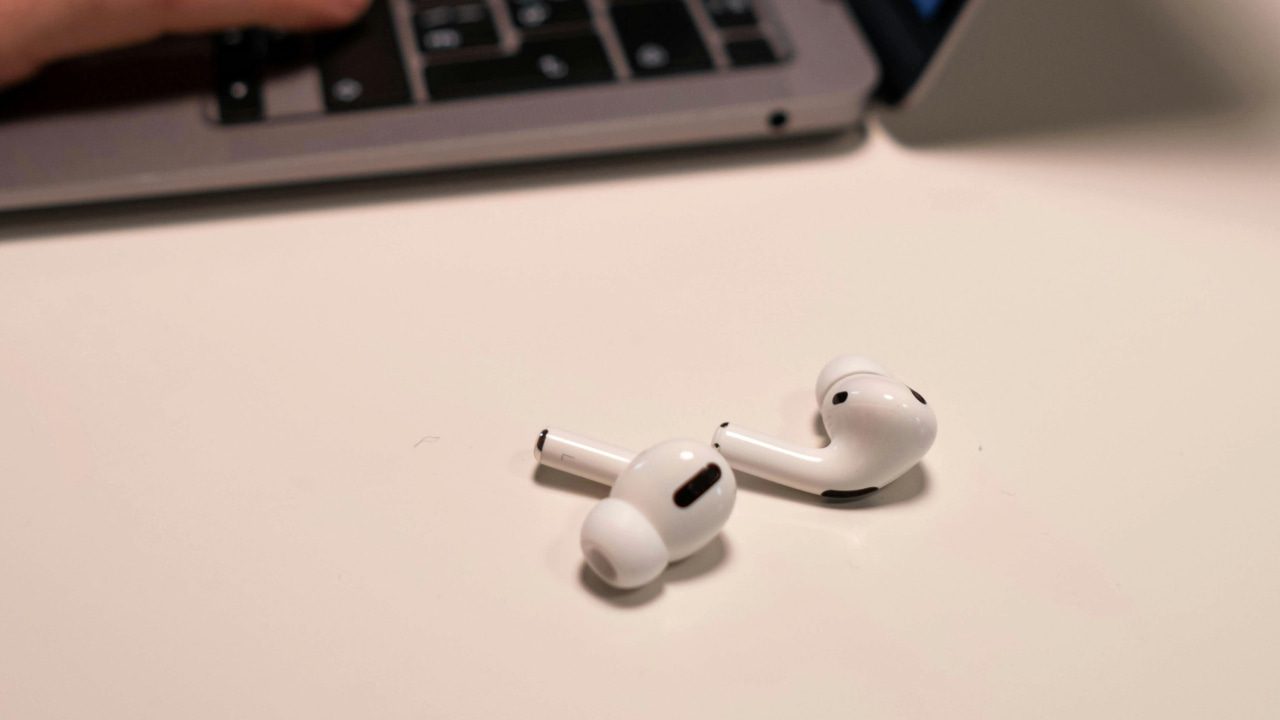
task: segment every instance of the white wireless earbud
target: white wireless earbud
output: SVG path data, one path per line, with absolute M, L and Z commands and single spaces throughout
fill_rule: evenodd
M 686 558 L 708 544 L 720 531 L 730 515 L 736 498 L 736 481 L 731 467 L 720 454 L 706 445 L 689 440 L 668 440 L 637 454 L 578 435 L 549 428 L 541 432 L 534 453 L 540 464 L 612 486 L 610 496 L 599 503 L 586 518 L 581 535 L 581 545 L 588 566 L 607 583 L 618 588 L 637 588 L 655 579 L 669 563 Z
M 874 492 L 900 476 L 922 459 L 936 438 L 937 424 L 934 412 L 921 395 L 892 377 L 885 368 L 872 359 L 860 356 L 840 356 L 825 365 L 815 388 L 821 416 L 830 442 L 825 448 L 815 449 L 794 444 L 724 422 L 715 433 L 713 443 L 734 468 L 789 487 L 835 499 L 850 499 Z

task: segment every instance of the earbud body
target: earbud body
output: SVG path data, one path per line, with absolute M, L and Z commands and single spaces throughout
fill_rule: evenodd
M 728 423 L 717 429 L 712 442 L 733 468 L 789 487 L 834 499 L 849 499 L 868 494 L 893 481 L 919 462 L 931 447 L 938 431 L 935 413 L 922 396 L 890 375 L 878 362 L 862 356 L 841 356 L 828 363 L 820 374 L 816 389 L 821 417 L 830 442 L 825 448 L 816 449 L 791 443 Z
M 581 544 L 586 562 L 601 579 L 618 588 L 638 588 L 656 578 L 669 563 L 684 559 L 708 544 L 720 531 L 731 514 L 736 497 L 736 480 L 728 462 L 710 446 L 690 440 L 668 440 L 637 454 L 579 435 L 549 428 L 540 434 L 534 456 L 541 464 L 613 486 L 609 497 L 599 503 L 589 514 L 582 529 Z

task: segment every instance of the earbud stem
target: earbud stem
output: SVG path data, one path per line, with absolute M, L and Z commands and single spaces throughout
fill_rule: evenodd
M 540 464 L 610 486 L 635 458 L 635 453 L 585 436 L 548 427 L 539 435 L 534 455 Z
M 713 444 L 735 469 L 802 491 L 821 495 L 843 479 L 838 468 L 833 468 L 834 459 L 829 448 L 817 449 L 792 444 L 753 430 L 726 423 L 715 432 Z

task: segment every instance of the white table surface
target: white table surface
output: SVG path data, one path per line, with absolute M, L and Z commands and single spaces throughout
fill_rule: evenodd
M 1001 25 L 998 0 L 932 101 L 867 136 L 765 150 L 705 153 L 0 217 L 0 718 L 1273 718 L 1280 714 L 1280 521 L 1280 121 L 1274 52 L 1280 12 L 1272 1 L 1116 3 L 1084 13 L 1056 0 Z M 638 593 L 611 593 L 584 574 L 576 537 L 601 489 L 533 466 L 534 436 L 549 422 L 637 449 L 676 435 L 706 440 L 725 419 L 817 443 L 811 385 L 824 361 L 843 351 L 873 353 L 936 405 L 940 435 L 926 462 L 869 502 L 835 507 L 746 478 L 723 539 Z M 1149 19 L 1107 36 L 1116 7 Z

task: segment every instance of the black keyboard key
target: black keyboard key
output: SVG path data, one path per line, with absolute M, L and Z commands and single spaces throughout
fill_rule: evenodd
M 258 121 L 263 119 L 264 114 L 261 84 L 262 80 L 262 70 L 261 65 L 263 45 L 261 36 L 255 31 L 229 30 L 215 37 L 215 87 L 221 121 L 224 125 Z
M 215 58 L 217 40 L 213 37 L 175 36 L 142 45 L 98 53 L 53 64 L 31 79 L 7 89 L 0 89 L 0 126 L 7 121 L 32 120 L 73 113 L 109 111 L 131 105 L 164 102 L 185 98 L 199 98 L 216 91 L 218 76 Z M 10 156 L 0 151 L 0 168 L 13 161 Z
M 325 106 L 331 113 L 406 104 L 412 101 L 387 0 L 375 0 L 367 14 L 348 28 L 316 36 L 314 44 L 324 86 Z
M 423 7 L 413 17 L 419 47 L 423 53 L 429 54 L 474 47 L 496 45 L 499 40 L 488 5 L 478 1 L 459 4 L 442 4 Z
M 593 35 L 552 40 L 526 41 L 518 55 L 495 59 L 435 66 L 426 68 L 427 85 L 433 100 L 444 100 L 611 81 L 614 76 L 600 41 Z
M 757 18 L 755 14 L 752 0 L 702 0 L 708 14 L 716 25 L 722 28 L 752 26 L 757 25 Z
M 311 62 L 310 46 L 305 35 L 270 30 L 261 32 L 264 42 L 264 60 L 267 65 L 279 67 L 292 67 Z
M 610 12 L 632 69 L 638 78 L 712 69 L 712 61 L 683 2 L 662 1 L 611 6 Z
M 735 67 L 743 67 L 776 63 L 777 58 L 768 42 L 762 39 L 753 39 L 730 42 L 726 44 L 726 51 Z
M 571 23 L 590 21 L 590 12 L 584 0 L 507 0 L 515 26 L 525 30 L 533 30 Z

